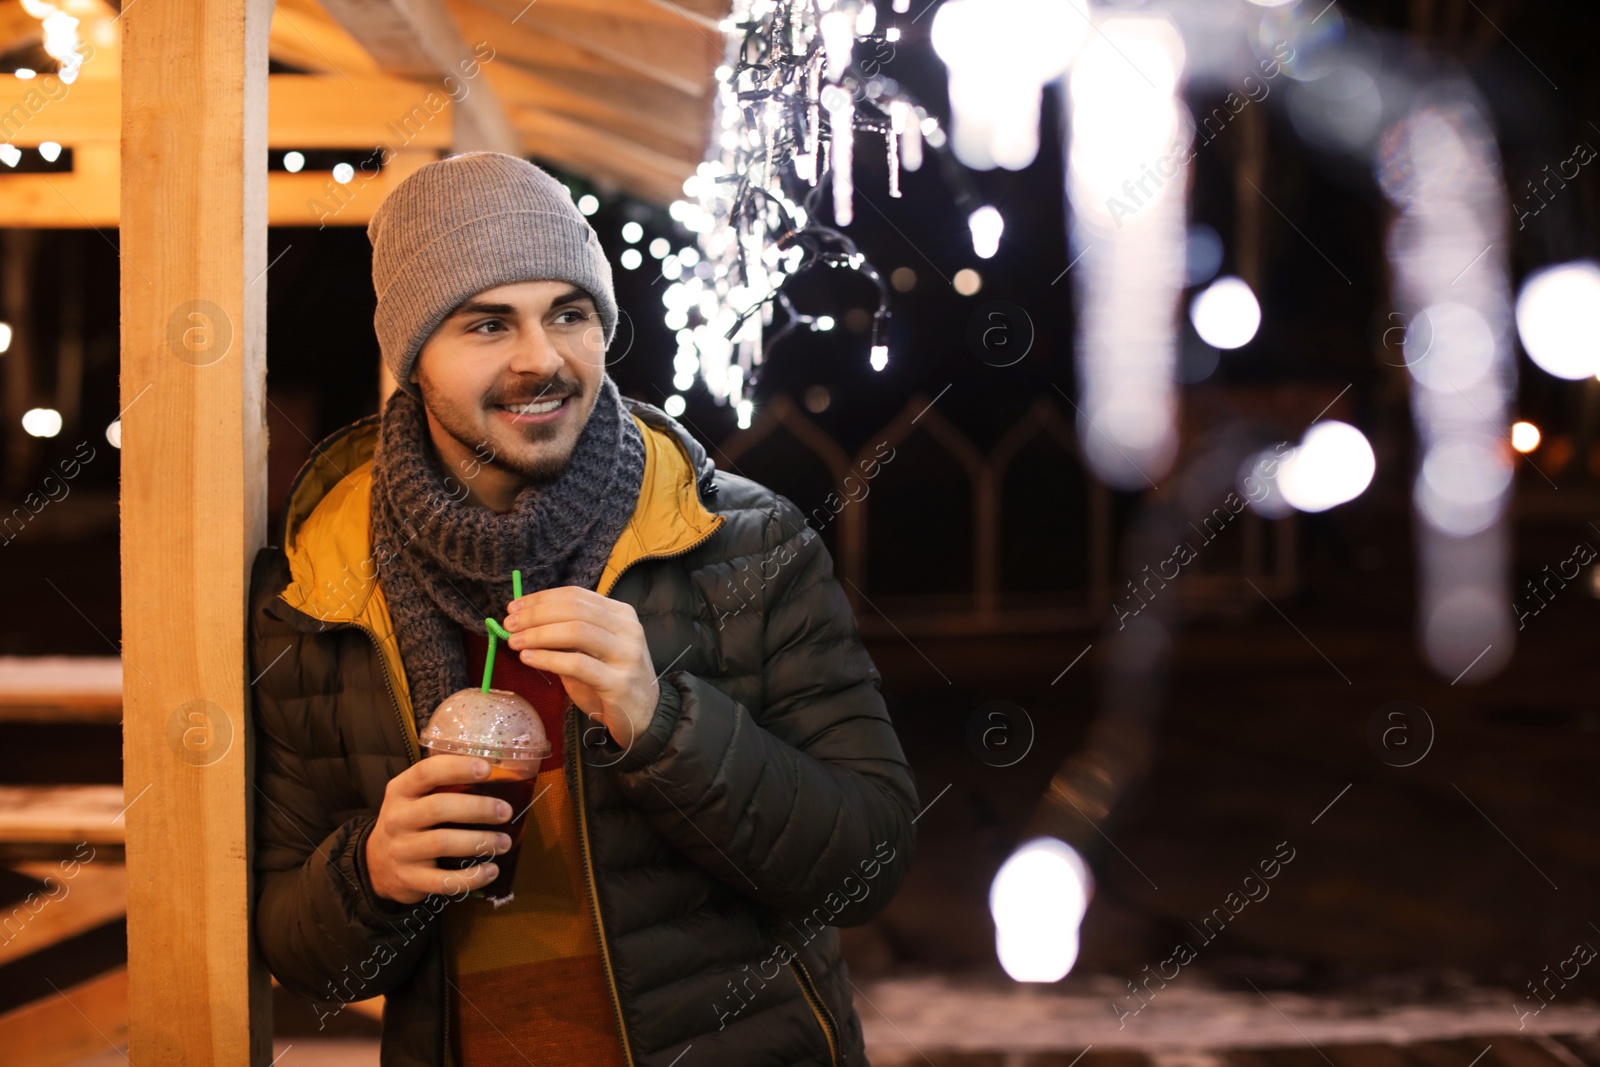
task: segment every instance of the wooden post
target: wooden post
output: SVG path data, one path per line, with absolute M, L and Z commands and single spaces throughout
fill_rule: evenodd
M 267 42 L 273 0 L 148 0 L 122 7 L 121 232 L 122 574 L 130 1050 L 134 1064 L 266 1066 L 270 1059 L 270 993 L 250 932 L 252 795 L 247 692 L 246 603 L 249 566 L 265 534 L 265 404 Z

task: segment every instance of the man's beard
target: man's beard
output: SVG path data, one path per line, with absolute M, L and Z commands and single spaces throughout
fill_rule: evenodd
M 579 419 L 578 411 L 586 399 L 581 383 L 559 376 L 533 389 L 522 386 L 497 389 L 481 402 L 490 421 L 499 407 L 527 403 L 534 400 L 566 397 L 568 408 L 559 425 L 553 427 L 539 424 L 501 428 L 523 444 L 541 446 L 526 453 L 503 448 L 474 430 L 469 417 L 448 403 L 429 402 L 424 388 L 424 400 L 440 427 L 474 457 L 471 461 L 513 474 L 535 485 L 547 484 L 555 480 L 567 466 L 592 408 Z M 572 432 L 573 424 L 577 429 L 568 445 L 558 451 L 552 450 L 560 436 Z

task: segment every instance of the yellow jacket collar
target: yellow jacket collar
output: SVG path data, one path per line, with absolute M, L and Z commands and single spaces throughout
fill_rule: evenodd
M 387 613 L 377 581 L 370 522 L 372 459 L 379 433 L 376 415 L 354 424 L 324 444 L 298 477 L 287 510 L 284 540 L 292 580 L 280 596 L 289 606 L 328 623 L 362 622 L 383 638 L 389 632 Z M 708 537 L 726 520 L 705 508 L 698 496 L 694 466 L 683 445 L 667 430 L 655 428 L 633 413 L 645 446 L 645 468 L 638 501 L 603 570 L 597 591 L 606 595 L 622 572 L 639 559 L 680 554 Z

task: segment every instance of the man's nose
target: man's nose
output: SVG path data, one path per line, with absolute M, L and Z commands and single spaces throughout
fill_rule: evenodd
M 512 355 L 508 370 L 541 378 L 552 378 L 562 365 L 563 358 L 542 329 L 536 326 L 520 337 Z

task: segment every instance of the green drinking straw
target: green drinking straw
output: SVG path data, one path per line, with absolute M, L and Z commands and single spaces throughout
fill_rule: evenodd
M 509 641 L 510 635 L 501 625 L 492 618 L 485 618 L 488 647 L 481 689 L 482 693 L 489 693 L 491 686 L 492 673 L 496 650 L 496 638 Z M 512 576 L 514 597 L 520 599 L 522 595 L 521 576 L 520 569 L 515 569 Z

